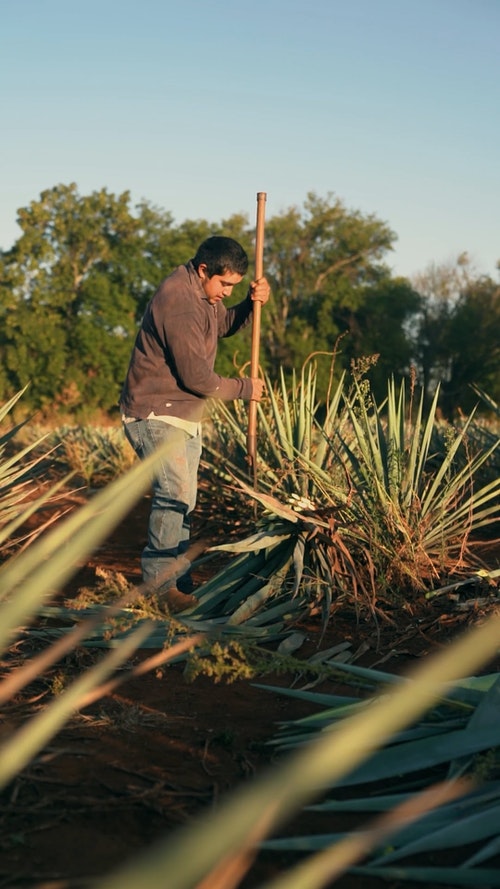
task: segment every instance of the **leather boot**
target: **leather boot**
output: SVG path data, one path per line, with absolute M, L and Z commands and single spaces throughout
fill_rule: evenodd
M 176 587 L 171 587 L 166 590 L 161 592 L 158 596 L 159 601 L 162 605 L 166 606 L 169 612 L 173 614 L 182 612 L 195 606 L 198 600 L 194 595 L 183 593 Z

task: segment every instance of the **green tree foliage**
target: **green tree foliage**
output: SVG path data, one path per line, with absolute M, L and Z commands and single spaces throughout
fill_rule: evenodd
M 449 379 L 443 383 L 442 404 L 444 412 L 451 417 L 459 406 L 467 415 L 477 401 L 477 397 L 470 387 L 470 383 L 475 383 L 496 401 L 500 401 L 500 286 L 487 276 L 470 283 L 460 295 L 450 320 L 449 337 Z
M 382 259 L 392 248 L 395 236 L 388 226 L 373 216 L 350 210 L 338 199 L 330 195 L 325 200 L 310 192 L 302 210 L 293 208 L 271 219 L 266 229 L 266 268 L 273 282 L 273 301 L 265 316 L 263 342 L 268 368 L 278 364 L 289 370 L 300 366 L 312 351 L 334 352 L 339 336 L 342 340 L 338 370 L 347 368 L 352 360 L 368 354 L 378 353 L 382 359 L 384 386 L 388 371 L 403 372 L 407 369 L 410 352 L 403 326 L 418 304 L 418 296 L 404 279 L 393 280 Z M 392 350 L 387 349 L 388 324 Z M 330 362 L 324 361 L 324 374 Z
M 3 255 L 0 300 L 2 319 L 0 342 L 3 367 L 2 396 L 7 388 L 17 389 L 29 382 L 29 399 L 33 406 L 47 410 L 59 405 L 109 408 L 116 399 L 117 380 L 121 374 L 135 320 L 134 294 L 124 279 L 132 275 L 140 244 L 138 221 L 130 214 L 128 192 L 116 198 L 104 189 L 82 198 L 73 184 L 47 190 L 27 208 L 19 211 L 19 221 L 23 234 L 9 253 Z
M 370 379 L 372 390 L 376 398 L 384 398 L 387 387 L 387 380 L 393 377 L 400 378 L 407 376 L 413 363 L 412 344 L 407 332 L 421 306 L 421 298 L 404 277 L 391 278 L 384 273 L 368 287 L 360 306 L 349 317 L 349 337 L 342 342 L 344 356 L 343 367 L 347 369 L 345 360 L 356 361 L 365 356 L 378 356 L 370 372 Z
M 474 383 L 496 401 L 500 397 L 500 286 L 487 276 L 475 277 L 466 253 L 459 256 L 455 264 L 441 265 L 430 265 L 426 271 L 415 279 L 415 286 L 421 296 L 420 310 L 416 316 L 412 332 L 414 347 L 414 359 L 427 399 L 431 399 L 439 384 L 441 388 L 440 408 L 450 419 L 460 411 L 468 414 L 478 400 L 470 386 Z
M 139 324 L 147 304 L 161 281 L 165 277 L 175 268 L 193 255 L 198 244 L 215 232 L 205 220 L 187 221 L 178 226 L 174 226 L 172 215 L 144 201 L 137 206 L 140 240 L 139 259 L 137 269 L 139 278 L 134 282 L 128 280 L 127 284 L 135 300 L 135 325 Z

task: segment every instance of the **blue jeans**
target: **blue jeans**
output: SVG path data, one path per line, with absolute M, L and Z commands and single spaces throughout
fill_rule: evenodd
M 176 585 L 184 592 L 190 592 L 192 583 L 189 571 L 191 562 L 184 555 L 189 545 L 190 529 L 190 517 L 196 503 L 199 464 L 201 455 L 201 435 L 193 436 L 181 429 L 157 419 L 146 419 L 123 423 L 125 434 L 140 460 L 146 458 L 166 442 L 170 442 L 168 453 L 162 460 L 153 479 L 153 493 L 148 530 L 148 540 L 141 557 L 143 580 L 161 588 L 163 578 L 166 587 Z

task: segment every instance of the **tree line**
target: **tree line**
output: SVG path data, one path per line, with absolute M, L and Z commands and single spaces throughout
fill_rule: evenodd
M 261 366 L 270 376 L 299 369 L 311 354 L 315 353 L 320 381 L 327 385 L 335 353 L 334 373 L 338 375 L 358 362 L 366 362 L 374 395 L 385 397 L 388 378 L 414 377 L 429 400 L 439 383 L 441 409 L 447 417 L 469 412 L 477 401 L 472 383 L 500 402 L 500 286 L 491 277 L 475 274 L 465 254 L 450 266 L 431 266 L 413 280 L 393 275 L 388 262 L 397 236 L 382 219 L 350 209 L 337 196 L 309 193 L 302 206 L 290 208 L 266 220 L 263 268 L 272 286 L 272 298 L 262 315 Z M 145 308 L 161 279 L 179 264 L 187 261 L 206 237 L 221 233 L 236 238 L 253 257 L 255 225 L 238 213 L 217 223 L 191 219 L 175 225 L 172 215 L 144 200 L 132 208 L 129 191 L 115 196 L 105 189 L 81 196 L 75 184 L 59 184 L 17 212 L 21 235 L 10 250 L 0 253 L 0 400 L 4 401 L 29 383 L 24 403 L 48 416 L 58 413 L 82 418 L 115 410 L 136 331 Z M 217 363 L 218 372 L 232 376 L 249 369 L 250 330 L 221 343 Z M 241 299 L 245 291 L 242 283 L 233 298 Z

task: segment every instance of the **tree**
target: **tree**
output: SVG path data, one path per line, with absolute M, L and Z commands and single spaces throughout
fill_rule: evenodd
M 147 304 L 160 283 L 173 269 L 193 256 L 198 245 L 213 233 L 208 223 L 203 220 L 192 221 L 188 220 L 178 226 L 174 225 L 172 215 L 143 200 L 137 207 L 138 230 L 140 238 L 140 256 L 138 268 L 138 277 L 135 282 L 127 281 L 136 302 L 135 322 L 139 324 Z
M 110 408 L 117 399 L 116 368 L 122 363 L 127 337 L 133 332 L 135 317 L 133 293 L 124 284 L 124 261 L 130 271 L 140 251 L 139 223 L 130 212 L 128 191 L 116 198 L 104 189 L 85 197 L 79 196 L 75 184 L 67 186 L 59 185 L 42 193 L 39 200 L 20 210 L 18 220 L 23 233 L 12 249 L 2 257 L 2 285 L 0 289 L 0 304 L 4 323 L 0 337 L 0 349 L 6 370 L 1 385 L 17 389 L 30 382 L 28 399 L 34 407 L 51 410 L 60 403 L 68 407 Z
M 272 219 L 266 229 L 265 267 L 273 282 L 273 299 L 265 314 L 263 342 L 268 368 L 280 363 L 288 370 L 300 366 L 311 352 L 332 353 L 341 336 L 340 369 L 348 366 L 352 359 L 367 354 L 367 349 L 385 353 L 385 368 L 391 364 L 386 347 L 388 334 L 398 344 L 397 369 L 406 363 L 408 349 L 405 344 L 404 322 L 414 310 L 418 299 L 407 282 L 392 280 L 388 269 L 382 262 L 384 255 L 391 250 L 395 236 L 388 226 L 372 215 L 365 216 L 358 211 L 348 210 L 342 202 L 331 195 L 325 200 L 310 192 L 302 210 L 292 208 Z M 379 323 L 375 330 L 373 324 L 378 318 Z M 325 374 L 328 363 L 325 359 Z
M 454 264 L 437 265 L 431 264 L 425 272 L 415 278 L 414 284 L 421 296 L 421 308 L 416 318 L 412 334 L 414 345 L 415 364 L 427 398 L 431 399 L 439 383 L 441 389 L 440 406 L 446 417 L 451 418 L 461 410 L 468 414 L 478 399 L 471 388 L 473 382 L 496 400 L 500 397 L 500 339 L 500 286 L 487 276 L 476 276 L 466 254 L 461 254 Z
M 361 300 L 359 306 L 347 315 L 347 308 L 343 309 L 350 335 L 343 340 L 344 365 L 368 356 L 378 356 L 370 372 L 370 382 L 372 391 L 376 399 L 386 398 L 388 379 L 409 376 L 413 362 L 413 347 L 408 331 L 421 308 L 421 297 L 413 288 L 407 279 L 400 277 L 394 278 L 382 273 L 378 281 L 374 281 L 366 287 L 365 298 Z
M 469 284 L 456 303 L 449 326 L 448 378 L 443 382 L 441 403 L 444 413 L 451 417 L 460 409 L 468 415 L 478 399 L 471 387 L 472 382 L 482 389 L 496 401 L 500 402 L 500 286 L 488 277 L 483 277 Z

